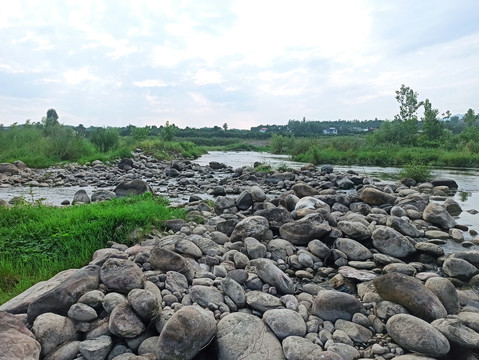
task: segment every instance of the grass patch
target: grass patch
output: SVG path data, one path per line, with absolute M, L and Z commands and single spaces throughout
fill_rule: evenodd
M 431 180 L 431 168 L 423 163 L 412 162 L 414 163 L 407 164 L 403 167 L 399 173 L 399 178 L 411 178 L 418 182 L 425 182 Z
M 82 267 L 90 261 L 94 251 L 106 247 L 109 241 L 130 244 L 129 234 L 135 229 L 141 228 L 146 232 L 155 227 L 161 227 L 164 219 L 183 218 L 187 215 L 184 210 L 168 208 L 167 200 L 153 197 L 150 193 L 141 196 L 116 199 L 105 202 L 61 208 L 24 204 L 11 207 L 0 207 L 0 280 L 0 305 L 39 281 L 45 280 L 65 269 Z

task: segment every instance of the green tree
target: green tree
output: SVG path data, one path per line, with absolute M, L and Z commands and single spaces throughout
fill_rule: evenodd
M 399 90 L 396 91 L 396 99 L 400 106 L 400 110 L 398 115 L 395 115 L 394 119 L 406 122 L 409 121 L 417 121 L 417 110 L 423 105 L 423 101 L 418 101 L 418 93 L 413 91 L 412 89 L 402 84 Z
M 47 137 L 55 133 L 55 127 L 61 126 L 58 120 L 59 117 L 54 109 L 49 109 L 47 112 L 47 116 L 43 118 L 42 117 L 42 124 L 44 133 Z
M 422 128 L 424 137 L 429 141 L 434 141 L 439 139 L 443 133 L 444 127 L 442 123 L 438 120 L 437 116 L 439 112 L 437 109 L 433 109 L 430 101 L 427 98 L 424 102 L 424 116 L 422 119 Z
M 471 127 L 474 126 L 477 119 L 477 115 L 475 113 L 473 109 L 468 109 L 468 110 L 464 116 L 463 119 L 467 127 Z
M 226 132 L 228 129 L 228 124 L 226 123 L 223 124 L 223 128 Z
M 144 140 L 149 136 L 151 129 L 149 126 L 146 126 L 142 128 L 136 128 L 132 129 L 131 134 L 134 140 L 136 141 L 140 141 Z
M 161 127 L 160 135 L 162 139 L 166 141 L 170 141 L 173 140 L 174 137 L 177 130 L 175 125 L 173 124 L 170 125 L 169 121 L 166 121 L 165 126 Z
M 119 142 L 119 131 L 115 128 L 96 128 L 90 132 L 89 140 L 95 145 L 100 152 L 107 152 L 112 149 L 116 148 Z

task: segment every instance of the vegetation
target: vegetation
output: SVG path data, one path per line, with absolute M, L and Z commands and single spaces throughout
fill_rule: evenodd
M 60 208 L 21 203 L 11 207 L 0 207 L 0 304 L 25 290 L 37 282 L 47 279 L 62 270 L 81 267 L 89 263 L 95 250 L 106 247 L 109 241 L 127 244 L 133 243 L 129 236 L 133 230 L 141 228 L 146 233 L 153 227 L 160 228 L 164 220 L 174 218 L 185 218 L 186 214 L 183 210 L 168 208 L 166 199 L 154 198 L 150 193 L 141 196 L 116 199 L 106 202 Z
M 416 162 L 412 162 L 412 163 L 405 165 L 401 170 L 399 174 L 400 178 L 411 178 L 418 182 L 423 182 L 431 180 L 431 169 L 429 166 Z

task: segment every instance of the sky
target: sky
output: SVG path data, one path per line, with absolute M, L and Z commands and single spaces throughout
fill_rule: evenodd
M 470 107 L 479 112 L 479 0 L 300 0 L 296 1 L 274 0 L 149 0 L 97 0 L 14 0 L 2 3 L 0 18 L 0 124 L 24 123 L 28 119 L 34 122 L 41 121 L 48 109 L 55 108 L 62 124 L 92 126 L 162 126 L 168 121 L 181 128 L 222 126 L 226 122 L 229 128 L 248 129 L 254 125 L 285 124 L 291 119 L 320 120 L 341 120 L 393 119 L 399 110 L 394 94 L 403 83 L 419 93 L 419 99 L 429 99 L 438 112 L 465 113 Z

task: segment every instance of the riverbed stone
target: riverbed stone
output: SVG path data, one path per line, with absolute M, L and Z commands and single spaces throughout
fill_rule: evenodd
M 308 339 L 303 337 L 297 336 L 288 336 L 282 341 L 283 351 L 285 355 L 287 360 L 314 360 L 318 359 L 329 360 L 333 360 L 333 358 L 322 356 L 324 353 L 322 348 Z M 338 360 L 343 360 L 338 357 Z
M 468 327 L 463 324 L 459 319 L 453 318 L 445 318 L 441 319 L 438 319 L 430 323 L 443 334 L 449 341 L 451 345 L 457 346 L 461 349 L 479 349 L 479 333 Z
M 88 305 L 81 303 L 77 303 L 73 305 L 69 309 L 68 313 L 68 317 L 73 320 L 78 321 L 83 321 L 87 322 L 92 321 L 98 318 L 98 316 L 96 312 L 93 308 Z
M 453 228 L 456 224 L 455 220 L 452 217 L 443 206 L 437 203 L 430 202 L 424 210 L 423 215 L 423 219 L 431 223 L 431 224 L 439 226 L 440 228 L 447 229 Z
M 398 345 L 408 350 L 432 357 L 440 357 L 446 355 L 450 349 L 450 345 L 446 337 L 432 325 L 423 320 L 411 315 L 405 314 L 399 314 L 391 317 L 388 321 L 386 325 L 388 333 Z
M 119 259 L 115 258 L 109 258 L 103 265 L 100 270 L 100 278 L 103 284 L 111 291 L 126 293 L 135 288 L 142 288 L 145 280 L 144 274 L 137 264 L 130 260 Z
M 139 317 L 135 313 L 129 304 L 130 303 L 121 303 L 115 307 L 112 311 L 110 315 L 109 322 L 109 330 L 112 334 L 120 337 L 129 338 L 133 338 L 141 334 L 145 330 L 145 326 Z
M 379 295 L 385 300 L 394 302 L 403 306 L 412 314 L 428 321 L 432 321 L 446 316 L 447 312 L 443 305 L 436 295 L 430 290 L 419 280 L 410 276 L 398 273 L 391 273 L 380 276 L 372 281 Z
M 79 345 L 79 350 L 86 360 L 101 360 L 105 359 L 109 352 L 111 348 L 113 343 L 111 337 L 106 335 L 104 335 L 97 338 L 82 341 Z
M 287 275 L 280 269 L 271 261 L 267 259 L 258 259 L 253 261 L 253 264 L 255 267 L 257 275 L 265 282 L 273 286 L 282 294 L 290 294 L 294 293 L 295 289 L 294 283 L 288 275 Z
M 240 308 L 244 307 L 246 303 L 245 292 L 242 286 L 236 281 L 232 277 L 227 277 L 222 280 L 221 286 L 225 295 L 226 295 Z
M 86 191 L 87 190 L 81 189 L 74 194 L 72 204 L 88 204 L 92 201 L 91 200 Z
M 432 291 L 439 299 L 444 306 L 448 314 L 456 314 L 460 311 L 460 307 L 457 290 L 453 283 L 448 279 L 441 277 L 433 277 L 426 280 L 425 285 L 428 289 Z
M 263 313 L 269 310 L 276 309 L 283 305 L 279 298 L 267 293 L 260 291 L 254 290 L 246 293 L 246 301 L 249 306 L 254 309 L 258 311 Z
M 294 221 L 293 217 L 289 211 L 285 208 L 281 206 L 271 208 L 267 209 L 257 210 L 254 215 L 261 216 L 268 220 L 270 229 L 277 232 L 283 224 Z
M 0 311 L 0 358 L 11 360 L 37 360 L 40 358 L 41 346 L 32 333 L 18 317 L 6 312 Z
M 306 324 L 304 320 L 298 312 L 288 309 L 274 309 L 266 311 L 263 315 L 263 320 L 273 332 L 279 340 L 282 340 L 289 336 L 305 336 L 306 332 Z
M 289 222 L 281 226 L 279 230 L 282 238 L 289 241 L 295 245 L 305 245 L 309 243 L 309 241 L 316 239 L 321 239 L 327 236 L 331 231 L 331 227 L 321 214 L 310 214 L 297 221 Z
M 139 179 L 134 179 L 134 180 L 123 182 L 116 186 L 117 187 L 113 190 L 117 198 L 136 195 L 140 195 L 144 193 L 153 193 L 153 191 L 146 181 Z
M 150 253 L 149 262 L 153 269 L 157 269 L 166 272 L 171 271 L 175 271 L 183 274 L 190 283 L 192 282 L 194 275 L 194 271 L 187 260 L 182 256 L 172 251 L 165 249 L 160 246 L 155 246 Z
M 360 312 L 363 308 L 362 304 L 352 295 L 333 290 L 324 290 L 319 292 L 314 300 L 311 312 L 314 315 L 324 320 L 333 322 L 339 319 L 351 320 L 354 313 Z
M 390 227 L 404 235 L 414 237 L 419 237 L 423 235 L 423 232 L 419 231 L 409 218 L 405 216 L 401 217 L 393 216 L 389 216 L 387 220 L 386 225 Z
M 368 227 L 360 222 L 350 221 L 339 221 L 337 225 L 340 230 L 346 235 L 351 238 L 356 240 L 361 241 L 371 238 L 371 233 Z
M 41 345 L 41 352 L 43 355 L 47 355 L 54 351 L 56 347 L 73 338 L 76 331 L 73 321 L 66 317 L 52 313 L 45 313 L 38 316 L 32 326 L 32 331 L 36 339 Z
M 359 242 L 352 239 L 346 238 L 338 238 L 334 243 L 335 248 L 345 253 L 349 260 L 358 261 L 364 261 L 369 259 L 373 256 L 370 250 Z M 309 248 L 309 243 L 308 246 Z
M 391 228 L 387 227 L 381 226 L 374 231 L 371 236 L 374 247 L 382 253 L 388 255 L 399 258 L 403 258 L 408 256 L 412 254 L 416 251 L 415 246 L 403 235 L 397 231 Z
M 235 227 L 230 237 L 230 242 L 242 241 L 248 237 L 252 237 L 258 240 L 263 240 L 266 233 L 269 229 L 269 224 L 267 219 L 261 216 L 250 216 L 240 221 Z
M 158 360 L 192 360 L 199 352 L 203 348 L 212 340 L 215 335 L 216 329 L 216 322 L 212 312 L 197 306 L 185 306 L 173 314 L 173 315 L 167 322 L 160 334 L 157 346 L 157 356 Z
M 148 290 L 144 289 L 132 289 L 128 294 L 128 301 L 134 311 L 142 320 L 146 321 L 150 321 L 160 313 L 161 309 L 161 305 L 158 301 L 157 297 L 153 293 Z
M 359 194 L 360 199 L 369 205 L 378 206 L 385 204 L 389 204 L 392 205 L 396 203 L 397 197 L 393 195 L 372 187 L 367 187 L 362 190 Z
M 278 339 L 260 318 L 246 313 L 236 312 L 228 315 L 221 319 L 217 326 L 216 341 L 218 352 L 218 359 L 223 360 L 239 360 L 243 359 L 254 360 L 279 360 L 286 359 L 280 342 Z
M 448 276 L 457 278 L 460 280 L 466 281 L 479 272 L 478 268 L 473 265 L 467 261 L 460 258 L 448 257 L 444 262 L 442 266 L 442 271 Z

